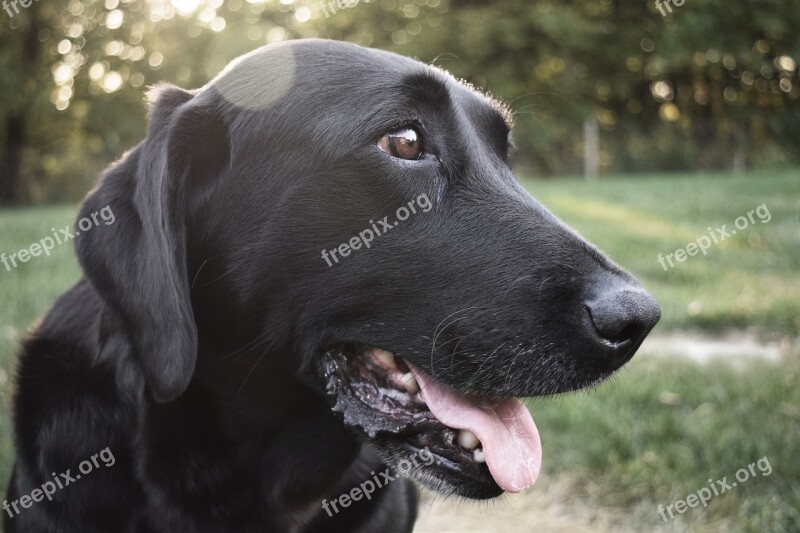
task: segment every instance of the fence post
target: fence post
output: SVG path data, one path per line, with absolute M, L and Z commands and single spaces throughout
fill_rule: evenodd
M 586 119 L 584 123 L 584 174 L 587 181 L 592 181 L 596 179 L 598 174 L 599 156 L 599 136 L 598 125 L 595 116 Z

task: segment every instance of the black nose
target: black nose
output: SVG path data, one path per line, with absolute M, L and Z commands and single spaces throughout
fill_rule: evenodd
M 642 289 L 627 287 L 605 291 L 585 304 L 588 315 L 609 366 L 617 368 L 630 359 L 645 337 L 660 319 L 661 309 L 653 297 Z

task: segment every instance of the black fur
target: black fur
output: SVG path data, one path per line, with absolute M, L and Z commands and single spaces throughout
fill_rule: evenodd
M 112 225 L 95 227 L 76 238 L 77 253 L 86 277 L 60 299 L 23 347 L 15 406 L 17 461 L 7 500 L 15 500 L 108 446 L 117 460 L 12 518 L 5 516 L 6 532 L 410 532 L 416 515 L 416 489 L 399 480 L 329 519 L 320 502 L 346 492 L 394 461 L 392 444 L 369 443 L 348 430 L 331 410 L 312 362 L 326 347 L 358 341 L 393 351 L 459 391 L 505 396 L 533 396 L 572 390 L 603 380 L 633 354 L 611 357 L 587 332 L 584 304 L 612 287 L 639 287 L 634 280 L 557 220 L 518 186 L 507 164 L 509 117 L 501 105 L 427 66 L 395 55 L 337 42 L 310 40 L 263 48 L 235 63 L 206 87 L 192 92 L 168 86 L 153 91 L 148 138 L 110 168 L 82 206 L 80 217 L 109 205 L 117 218 Z M 417 214 L 330 268 L 320 256 L 423 193 L 433 202 L 431 212 Z M 412 123 L 424 130 L 427 157 L 411 162 L 394 159 L 376 147 L 377 140 L 391 129 Z M 442 489 L 469 495 L 469 488 L 450 487 L 440 479 Z M 435 470 L 416 474 L 420 478 L 446 478 Z M 658 318 L 647 308 L 647 332 Z

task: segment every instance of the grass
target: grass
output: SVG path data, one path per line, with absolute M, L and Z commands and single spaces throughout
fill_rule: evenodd
M 11 387 L 16 351 L 30 324 L 53 304 L 56 298 L 79 278 L 79 269 L 70 244 L 65 244 L 54 249 L 50 256 L 38 256 L 8 272 L 0 262 L 0 300 L 3 304 L 0 308 L 0 390 L 4 401 L 0 403 L 0 492 L 5 492 L 6 481 L 10 476 L 14 454 L 11 443 L 11 422 L 9 418 Z M 52 234 L 51 228 L 63 228 L 75 220 L 76 206 L 62 206 L 0 211 L 0 252 L 8 254 L 13 253 Z
M 651 530 L 664 525 L 657 513 L 657 504 L 667 505 L 708 485 L 708 479 L 731 479 L 737 470 L 766 455 L 774 471 L 768 476 L 759 476 L 712 500 L 706 508 L 692 509 L 668 525 L 673 528 L 742 531 L 800 531 L 800 387 L 797 361 L 749 369 L 745 372 L 722 366 L 700 367 L 645 358 L 636 358 L 612 383 L 586 393 L 532 402 L 531 407 L 544 441 L 544 476 L 573 478 L 576 496 L 590 502 L 593 508 L 623 509 L 643 529 Z M 646 176 L 635 179 L 605 179 L 591 184 L 578 180 L 524 182 L 531 193 L 640 279 L 662 304 L 664 314 L 659 330 L 702 329 L 720 331 L 745 328 L 770 337 L 793 337 L 800 328 L 800 176 L 788 171 L 733 178 L 722 176 Z M 57 247 L 50 257 L 37 257 L 9 272 L 0 263 L 0 391 L 5 401 L 0 404 L 0 484 L 9 478 L 13 458 L 9 413 L 14 354 L 27 328 L 80 274 L 69 244 Z M 12 253 L 73 222 L 75 206 L 0 211 L 0 252 Z M 708 255 L 692 257 L 665 272 L 657 261 L 658 253 L 668 254 L 707 233 L 707 228 L 728 224 L 764 203 L 773 217 L 768 224 L 759 222 L 710 249 Z
M 666 506 L 709 485 L 709 479 L 735 481 L 735 472 L 765 456 L 773 471 L 766 477 L 756 468 L 757 475 L 709 501 L 708 506 L 688 510 L 671 524 L 685 529 L 717 531 L 787 532 L 800 530 L 800 418 L 800 374 L 797 364 L 767 365 L 744 372 L 724 366 L 669 365 L 660 360 L 639 357 L 619 377 L 596 390 L 552 399 L 531 401 L 530 407 L 542 436 L 544 450 L 543 476 L 552 477 L 567 473 L 575 482 L 574 494 L 590 501 L 595 509 L 626 508 L 639 528 L 649 530 L 666 525 L 658 513 L 658 504 Z
M 760 333 L 773 335 L 794 334 L 800 329 L 800 239 L 800 171 L 785 171 L 777 173 L 762 173 L 733 178 L 724 176 L 646 176 L 635 179 L 610 179 L 589 183 L 580 180 L 541 182 L 526 182 L 527 189 L 544 204 L 641 280 L 662 305 L 663 313 L 660 330 L 696 328 L 711 330 L 751 328 Z M 658 261 L 658 255 L 671 253 L 724 224 L 729 232 L 734 229 L 734 220 L 765 203 L 772 219 L 764 224 L 754 215 L 755 223 L 709 249 L 708 254 L 690 257 L 665 271 Z

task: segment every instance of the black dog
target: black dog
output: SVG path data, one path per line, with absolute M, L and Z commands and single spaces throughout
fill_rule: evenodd
M 661 315 L 657 304 L 632 278 L 550 214 L 517 184 L 508 165 L 510 115 L 503 106 L 429 66 L 392 54 L 336 42 L 310 40 L 265 47 L 239 60 L 203 89 L 191 92 L 167 86 L 153 92 L 148 138 L 109 169 L 81 208 L 81 217 L 108 207 L 116 222 L 80 233 L 75 246 L 86 277 L 59 300 L 25 345 L 19 368 L 15 410 L 17 461 L 4 512 L 7 532 L 410 532 L 416 515 L 416 490 L 405 480 L 392 481 L 400 472 L 440 492 L 485 499 L 530 485 L 538 474 L 541 448 L 535 425 L 515 396 L 548 395 L 590 386 L 604 380 L 630 358 Z

